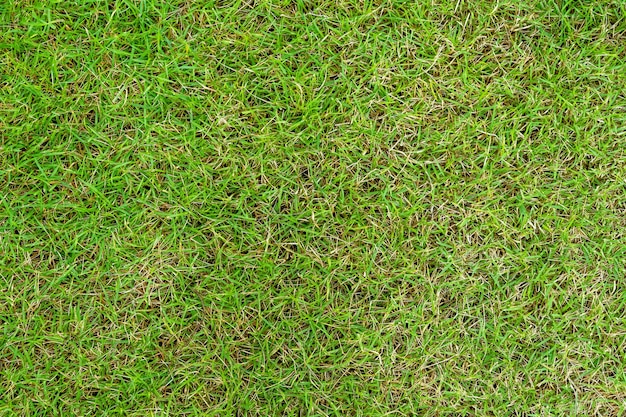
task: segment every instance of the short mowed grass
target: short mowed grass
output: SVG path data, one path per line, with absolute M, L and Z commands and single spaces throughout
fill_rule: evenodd
M 2 416 L 626 416 L 626 3 L 622 0 L 406 0 L 60 1 L 9 0 L 0 3 L 0 410 Z

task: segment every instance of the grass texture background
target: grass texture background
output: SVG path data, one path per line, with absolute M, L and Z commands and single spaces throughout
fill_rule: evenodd
M 0 6 L 0 414 L 8 416 L 95 415 L 120 416 L 621 416 L 626 414 L 626 192 L 626 2 L 619 0 L 445 0 L 229 1 L 157 0 L 64 1 L 4 0 Z

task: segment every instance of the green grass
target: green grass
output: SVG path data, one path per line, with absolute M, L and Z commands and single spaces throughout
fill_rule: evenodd
M 62 1 L 4 0 L 0 12 L 0 416 L 621 416 L 626 415 L 626 5 L 623 0 L 464 0 L 212 1 L 172 0 Z

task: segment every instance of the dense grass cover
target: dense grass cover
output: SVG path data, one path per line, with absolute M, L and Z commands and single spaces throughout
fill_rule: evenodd
M 0 414 L 8 416 L 249 416 L 291 415 L 354 416 L 617 416 L 626 414 L 626 191 L 626 3 L 621 0 L 466 0 L 210 1 L 174 0 L 60 1 L 4 0 L 0 6 Z

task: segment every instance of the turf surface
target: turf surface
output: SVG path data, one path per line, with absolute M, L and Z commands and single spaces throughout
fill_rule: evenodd
M 626 194 L 626 2 L 619 0 L 466 0 L 210 1 L 172 0 L 62 1 L 4 0 L 0 6 L 0 414 L 8 416 L 257 416 L 284 415 L 339 416 L 617 416 L 626 414 Z

